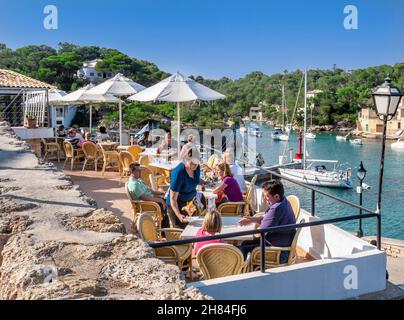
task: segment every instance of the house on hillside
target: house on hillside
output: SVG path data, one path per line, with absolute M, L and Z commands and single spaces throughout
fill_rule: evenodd
M 85 80 L 91 83 L 98 84 L 104 81 L 113 77 L 114 75 L 110 69 L 106 72 L 100 72 L 96 70 L 96 67 L 97 63 L 101 61 L 101 59 L 96 59 L 90 61 L 84 62 L 82 68 L 77 71 L 76 76 L 81 79 Z
M 374 109 L 368 108 L 362 108 L 358 113 L 357 129 L 366 133 L 377 134 L 382 134 L 383 130 L 383 121 L 379 119 Z M 395 117 L 388 121 L 387 128 L 387 134 L 390 135 L 400 134 L 404 128 L 404 99 L 402 98 Z
M 262 105 L 260 105 L 256 107 L 251 107 L 249 113 L 249 118 L 253 121 L 263 121 Z

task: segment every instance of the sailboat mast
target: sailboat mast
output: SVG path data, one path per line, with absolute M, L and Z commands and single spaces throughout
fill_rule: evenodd
M 282 85 L 282 130 L 285 130 L 285 98 L 284 89 L 284 85 Z
M 306 141 L 307 121 L 307 68 L 305 69 L 304 84 L 305 88 L 304 89 L 304 123 L 303 142 L 303 169 L 306 169 Z

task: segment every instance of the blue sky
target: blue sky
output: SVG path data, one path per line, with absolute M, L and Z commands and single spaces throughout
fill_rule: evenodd
M 186 74 L 200 75 L 210 78 L 230 77 L 234 79 L 256 70 L 269 74 L 306 68 L 331 68 L 334 63 L 341 68 L 348 69 L 404 62 L 404 0 L 297 0 L 293 1 L 255 0 L 124 0 L 105 1 L 85 0 L 0 0 L 0 40 L 12 49 L 31 44 L 46 44 L 55 47 L 60 40 L 82 45 L 93 45 L 115 48 L 133 57 L 151 61 L 167 72 L 181 71 Z M 43 27 L 44 7 L 49 4 L 57 5 L 59 13 L 59 30 L 47 30 Z M 346 5 L 354 5 L 358 7 L 359 30 L 344 30 L 343 23 L 345 16 L 343 10 Z

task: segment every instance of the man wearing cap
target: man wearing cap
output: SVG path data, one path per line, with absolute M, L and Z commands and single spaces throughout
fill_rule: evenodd
M 181 162 L 172 170 L 170 182 L 170 192 L 167 198 L 168 210 L 168 214 L 172 224 L 174 227 L 185 228 L 188 221 L 186 218 L 188 214 L 183 208 L 187 206 L 188 202 L 193 200 L 196 197 L 197 193 L 196 189 L 198 184 L 204 184 L 204 181 L 200 177 L 200 155 L 198 150 L 194 147 L 189 147 L 188 152 L 181 152 Z

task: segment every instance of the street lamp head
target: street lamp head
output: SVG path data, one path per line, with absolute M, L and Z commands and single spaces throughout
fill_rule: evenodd
M 400 100 L 403 94 L 398 88 L 392 85 L 392 81 L 388 76 L 384 83 L 376 88 L 372 93 L 373 99 L 374 104 L 375 104 L 378 116 L 390 117 L 394 117 L 396 113 Z
M 359 168 L 357 172 L 357 176 L 360 181 L 363 181 L 365 179 L 367 171 L 363 166 L 362 160 L 361 162 Z

